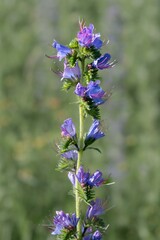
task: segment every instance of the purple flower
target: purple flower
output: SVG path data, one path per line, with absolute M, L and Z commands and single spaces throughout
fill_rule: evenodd
M 82 86 L 80 83 L 78 83 L 74 92 L 77 95 L 83 98 L 84 98 L 84 100 L 88 98 L 92 99 L 95 104 L 95 105 L 99 105 L 104 103 L 106 100 L 105 98 L 106 94 L 100 86 L 100 82 L 98 79 L 97 81 L 93 82 L 95 81 L 90 81 L 88 85 L 87 86 L 87 87 Z
M 81 165 L 76 175 L 77 178 L 82 187 L 86 185 L 88 181 L 90 174 L 89 172 L 85 172 L 82 166 Z
M 105 136 L 104 132 L 101 131 L 101 127 L 100 122 L 99 120 L 94 120 L 92 124 L 86 137 L 85 142 L 86 143 L 88 142 L 89 144 L 88 145 L 95 141 L 96 140 L 104 136 Z
M 91 206 L 88 207 L 86 215 L 88 219 L 89 218 L 91 219 L 93 218 L 103 214 L 105 210 L 105 208 L 101 200 L 100 199 L 96 199 L 96 200 L 91 202 Z
M 53 48 L 56 48 L 57 52 L 57 57 L 58 57 L 60 61 L 65 57 L 68 56 L 66 55 L 71 53 L 71 49 L 58 43 L 57 41 L 54 41 L 52 45 Z
M 77 150 L 71 150 L 66 152 L 65 151 L 62 155 L 61 153 L 61 156 L 67 159 L 73 160 L 77 160 L 78 156 L 78 154 Z
M 94 101 L 95 105 L 99 105 L 104 103 L 105 101 L 105 99 L 104 98 L 106 94 L 105 91 L 104 92 L 100 86 L 99 87 L 100 82 L 98 79 L 97 81 L 93 82 L 95 81 L 90 81 L 87 87 L 86 93 L 85 93 L 87 97 L 88 97 Z
M 85 236 L 84 235 L 83 240 L 91 240 L 92 238 L 91 239 L 92 235 L 90 234 Z
M 55 228 L 55 230 L 50 234 L 55 235 L 56 235 L 60 234 L 62 229 L 74 230 L 75 229 L 77 224 L 79 220 L 80 219 L 76 218 L 76 216 L 74 212 L 71 216 L 67 213 L 62 212 L 64 211 L 56 211 L 56 216 L 55 216 L 53 221 Z
M 86 94 L 87 87 L 82 86 L 81 83 L 78 83 L 76 86 L 74 93 L 79 96 L 81 97 L 85 97 L 85 92 Z
M 92 240 L 101 240 L 102 238 L 102 234 L 97 230 L 98 231 L 94 232 L 93 237 L 92 235 Z
M 100 38 L 100 34 L 99 33 L 95 34 L 93 33 L 94 29 L 94 25 L 92 24 L 89 25 L 89 27 L 87 27 L 83 24 L 80 24 L 80 30 L 77 35 L 77 37 L 79 44 L 83 47 L 89 47 L 93 46 L 98 49 L 101 48 L 103 42 L 102 41 Z
M 101 240 L 102 238 L 102 234 L 98 231 L 100 230 L 95 231 L 92 235 L 92 228 L 90 232 L 91 233 L 89 233 L 82 239 L 85 240 Z
M 88 181 L 88 185 L 92 186 L 90 187 L 96 186 L 94 187 L 98 187 L 103 184 L 104 180 L 102 177 L 102 171 L 101 173 L 98 169 L 96 172 L 91 175 Z
M 94 68 L 98 68 L 97 69 L 101 70 L 109 68 L 112 68 L 114 65 L 115 67 L 116 61 L 109 62 L 110 58 L 111 60 L 111 55 L 107 53 L 103 55 L 98 58 L 99 59 L 94 60 L 94 62 L 90 65 Z
M 67 118 L 61 126 L 61 134 L 63 137 L 67 137 L 71 138 L 75 137 L 76 133 L 74 124 L 73 123 L 71 118 L 68 118 L 68 120 Z
M 98 169 L 95 173 L 94 172 L 91 176 L 89 172 L 85 172 L 82 166 L 80 166 L 76 175 L 74 173 L 70 172 L 69 171 L 68 177 L 73 185 L 75 186 L 75 178 L 76 176 L 78 180 L 82 187 L 89 186 L 92 188 L 93 187 L 98 187 L 104 183 L 105 183 L 105 181 L 102 177 L 102 171 L 101 173 Z
M 83 240 L 91 240 L 92 239 L 92 235 L 93 231 L 91 227 L 87 228 L 87 230 L 85 232 L 85 237 L 84 235 Z
M 75 80 L 76 79 L 80 79 L 81 75 L 80 69 L 77 61 L 74 67 L 70 67 L 67 63 L 68 62 L 64 62 L 64 72 L 61 73 L 61 78 L 62 76 L 61 80 L 66 79 L 71 79 Z

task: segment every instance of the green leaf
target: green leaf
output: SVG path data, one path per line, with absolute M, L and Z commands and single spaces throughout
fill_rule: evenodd
M 85 150 L 90 149 L 98 151 L 100 154 L 101 152 L 101 150 L 99 148 L 93 147 L 86 147 Z

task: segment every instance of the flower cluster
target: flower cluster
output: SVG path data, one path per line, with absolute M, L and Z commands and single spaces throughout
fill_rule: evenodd
M 96 171 L 91 175 L 90 172 L 85 172 L 83 166 L 79 166 L 81 167 L 79 168 L 77 174 L 75 174 L 71 172 L 68 173 L 68 176 L 72 184 L 75 186 L 75 178 L 79 179 L 78 180 L 78 181 L 82 187 L 83 188 L 88 187 L 92 188 L 93 187 L 98 187 L 102 185 L 107 183 L 107 179 L 104 180 L 102 177 L 102 172 L 98 170 Z
M 60 61 L 64 60 L 63 70 L 56 72 L 61 79 L 62 83 L 62 88 L 67 91 L 72 88 L 75 95 L 78 99 L 79 117 L 79 131 L 76 130 L 76 126 L 73 122 L 71 118 L 66 119 L 61 126 L 61 139 L 60 144 L 57 144 L 60 157 L 57 169 L 61 171 L 67 171 L 69 180 L 70 180 L 73 186 L 73 192 L 75 197 L 76 209 L 74 214 L 64 213 L 62 210 L 58 211 L 53 219 L 53 228 L 52 235 L 56 235 L 60 239 L 97 240 L 101 240 L 106 228 L 101 216 L 105 211 L 106 207 L 103 201 L 97 198 L 96 199 L 95 189 L 103 185 L 108 185 L 110 182 L 109 178 L 102 178 L 102 172 L 98 170 L 91 174 L 90 171 L 85 171 L 83 165 L 82 153 L 88 149 L 100 151 L 97 147 L 91 146 L 95 141 L 105 136 L 105 134 L 101 123 L 100 106 L 105 103 L 108 98 L 107 92 L 102 89 L 98 74 L 98 71 L 111 68 L 115 65 L 116 61 L 110 61 L 112 56 L 108 53 L 101 54 L 101 50 L 104 43 L 101 39 L 100 33 L 95 33 L 93 24 L 86 26 L 83 20 L 80 24 L 80 29 L 75 38 L 66 46 L 61 44 L 54 40 L 52 47 L 56 50 L 56 54 L 48 57 L 52 59 L 57 59 Z M 85 133 L 84 123 L 88 115 L 92 117 L 92 122 L 88 132 Z M 81 214 L 82 211 L 80 201 L 83 201 L 87 206 L 84 214 Z
M 62 211 L 56 211 L 56 216 L 54 217 L 54 221 L 53 221 L 55 228 L 53 232 L 52 231 L 52 235 L 56 235 L 60 234 L 62 229 L 65 229 L 70 231 L 72 231 L 70 230 L 75 231 L 75 229 L 77 225 L 79 219 L 77 219 L 75 213 L 74 215 L 73 213 L 71 217 L 67 212 L 66 214 Z

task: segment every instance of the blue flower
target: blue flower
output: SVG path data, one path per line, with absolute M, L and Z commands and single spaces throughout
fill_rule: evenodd
M 77 150 L 72 150 L 65 152 L 62 154 L 60 155 L 63 157 L 70 160 L 77 160 L 78 156 L 78 154 Z
M 89 145 L 93 143 L 96 140 L 101 138 L 105 136 L 104 132 L 102 131 L 101 130 L 101 125 L 99 120 L 94 120 L 85 139 L 85 148 Z
M 71 231 L 73 231 L 76 227 L 79 220 L 78 217 L 77 219 L 75 214 L 74 212 L 71 216 L 67 213 L 62 212 L 64 211 L 56 211 L 56 216 L 55 216 L 53 221 L 55 229 L 55 230 L 50 234 L 55 235 L 61 234 L 61 230 L 63 229 L 67 229 Z
M 81 97 L 85 97 L 85 92 L 86 94 L 87 87 L 82 86 L 81 83 L 78 83 L 76 86 L 74 93 L 79 96 Z
M 71 53 L 71 49 L 58 43 L 57 41 L 54 41 L 52 45 L 53 48 L 56 48 L 57 52 L 57 57 L 58 57 L 60 61 L 65 57 L 68 56 L 66 55 Z
M 61 126 L 61 133 L 62 137 L 67 137 L 72 138 L 76 136 L 76 132 L 75 127 L 73 123 L 71 118 L 68 118 L 68 120 L 67 118 Z
M 91 227 L 88 232 L 88 230 L 87 228 L 86 236 L 83 237 L 83 240 L 101 240 L 102 238 L 102 234 L 98 231 L 100 230 L 98 230 L 93 233 L 93 231 Z
M 107 53 L 103 55 L 98 58 L 99 59 L 94 60 L 94 62 L 90 65 L 94 68 L 98 68 L 97 69 L 101 70 L 109 68 L 113 68 L 111 67 L 115 66 L 116 62 L 117 61 L 109 62 L 110 58 L 111 60 L 111 55 L 108 53 Z
M 82 166 L 81 165 L 76 175 L 77 178 L 82 187 L 86 185 L 89 179 L 90 175 L 90 173 L 89 172 L 85 172 Z
M 95 201 L 92 201 L 90 206 L 88 207 L 87 212 L 86 214 L 87 218 L 91 219 L 98 216 L 103 214 L 105 212 L 105 208 L 104 205 L 100 199 L 96 199 Z
M 91 99 L 92 99 L 95 104 L 95 105 L 99 105 L 104 103 L 105 102 L 105 98 L 104 100 L 106 94 L 100 86 L 100 84 L 99 86 L 100 82 L 98 79 L 97 81 L 93 82 L 95 81 L 90 81 L 88 85 L 87 84 L 87 89 L 85 93 L 85 95 Z
M 81 75 L 80 69 L 77 61 L 74 67 L 70 67 L 66 61 L 64 63 L 64 70 L 61 74 L 61 78 L 62 76 L 61 80 L 65 79 L 69 79 L 73 80 L 80 79 Z
M 92 240 L 101 240 L 102 239 L 102 235 L 98 230 L 95 232 L 94 233 L 92 236 Z
M 77 172 L 77 174 L 70 172 L 69 171 L 68 177 L 73 185 L 75 186 L 75 178 L 77 178 L 82 187 L 89 186 L 90 188 L 94 187 L 98 187 L 102 185 L 103 183 L 104 185 L 106 181 L 102 178 L 102 172 L 98 171 L 100 170 L 95 171 L 91 176 L 89 172 L 85 172 L 82 166 L 81 165 Z
M 103 184 L 104 180 L 102 177 L 102 171 L 101 173 L 98 169 L 96 172 L 91 175 L 88 181 L 88 185 L 92 186 L 90 187 L 96 186 L 94 187 L 98 187 Z
M 93 46 L 98 49 L 101 48 L 103 42 L 102 41 L 100 38 L 100 34 L 95 34 L 93 33 L 94 29 L 94 25 L 92 24 L 89 25 L 89 27 L 86 27 L 85 24 L 81 24 L 80 22 L 80 30 L 77 35 L 77 37 L 79 44 L 83 47 L 89 47 Z
M 85 100 L 89 99 L 93 99 L 91 100 L 93 101 L 95 105 L 99 105 L 103 104 L 106 100 L 105 97 L 106 99 L 106 93 L 100 86 L 100 82 L 98 79 L 97 81 L 93 82 L 95 81 L 90 81 L 88 85 L 87 86 L 87 87 L 82 86 L 81 83 L 78 83 L 76 86 L 76 88 L 74 92 L 75 94 L 81 97 Z

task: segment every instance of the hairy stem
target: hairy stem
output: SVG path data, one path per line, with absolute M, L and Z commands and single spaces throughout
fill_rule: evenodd
M 82 161 L 83 147 L 83 121 L 84 123 L 83 114 L 83 109 L 81 104 L 79 107 L 79 122 L 80 126 L 79 135 L 79 148 L 77 164 L 77 172 L 80 166 Z M 76 199 L 75 198 L 76 204 L 76 215 L 79 219 L 78 225 L 77 226 L 78 240 L 79 240 L 83 239 L 81 237 L 82 228 L 81 213 L 80 205 L 79 188 L 79 184 L 77 178 L 76 180 L 76 187 L 75 185 L 76 195 L 75 193 Z
M 79 148 L 77 164 L 76 169 L 76 173 L 81 165 L 83 152 L 83 144 L 84 126 L 84 119 L 83 106 L 80 102 L 79 107 Z M 77 225 L 77 238 L 78 240 L 82 240 L 82 224 L 81 213 L 80 204 L 79 187 L 79 183 L 76 177 L 75 189 L 75 193 L 76 211 L 76 217 L 79 218 L 79 221 Z M 82 77 L 82 81 L 83 83 L 84 66 L 84 58 L 81 63 Z

